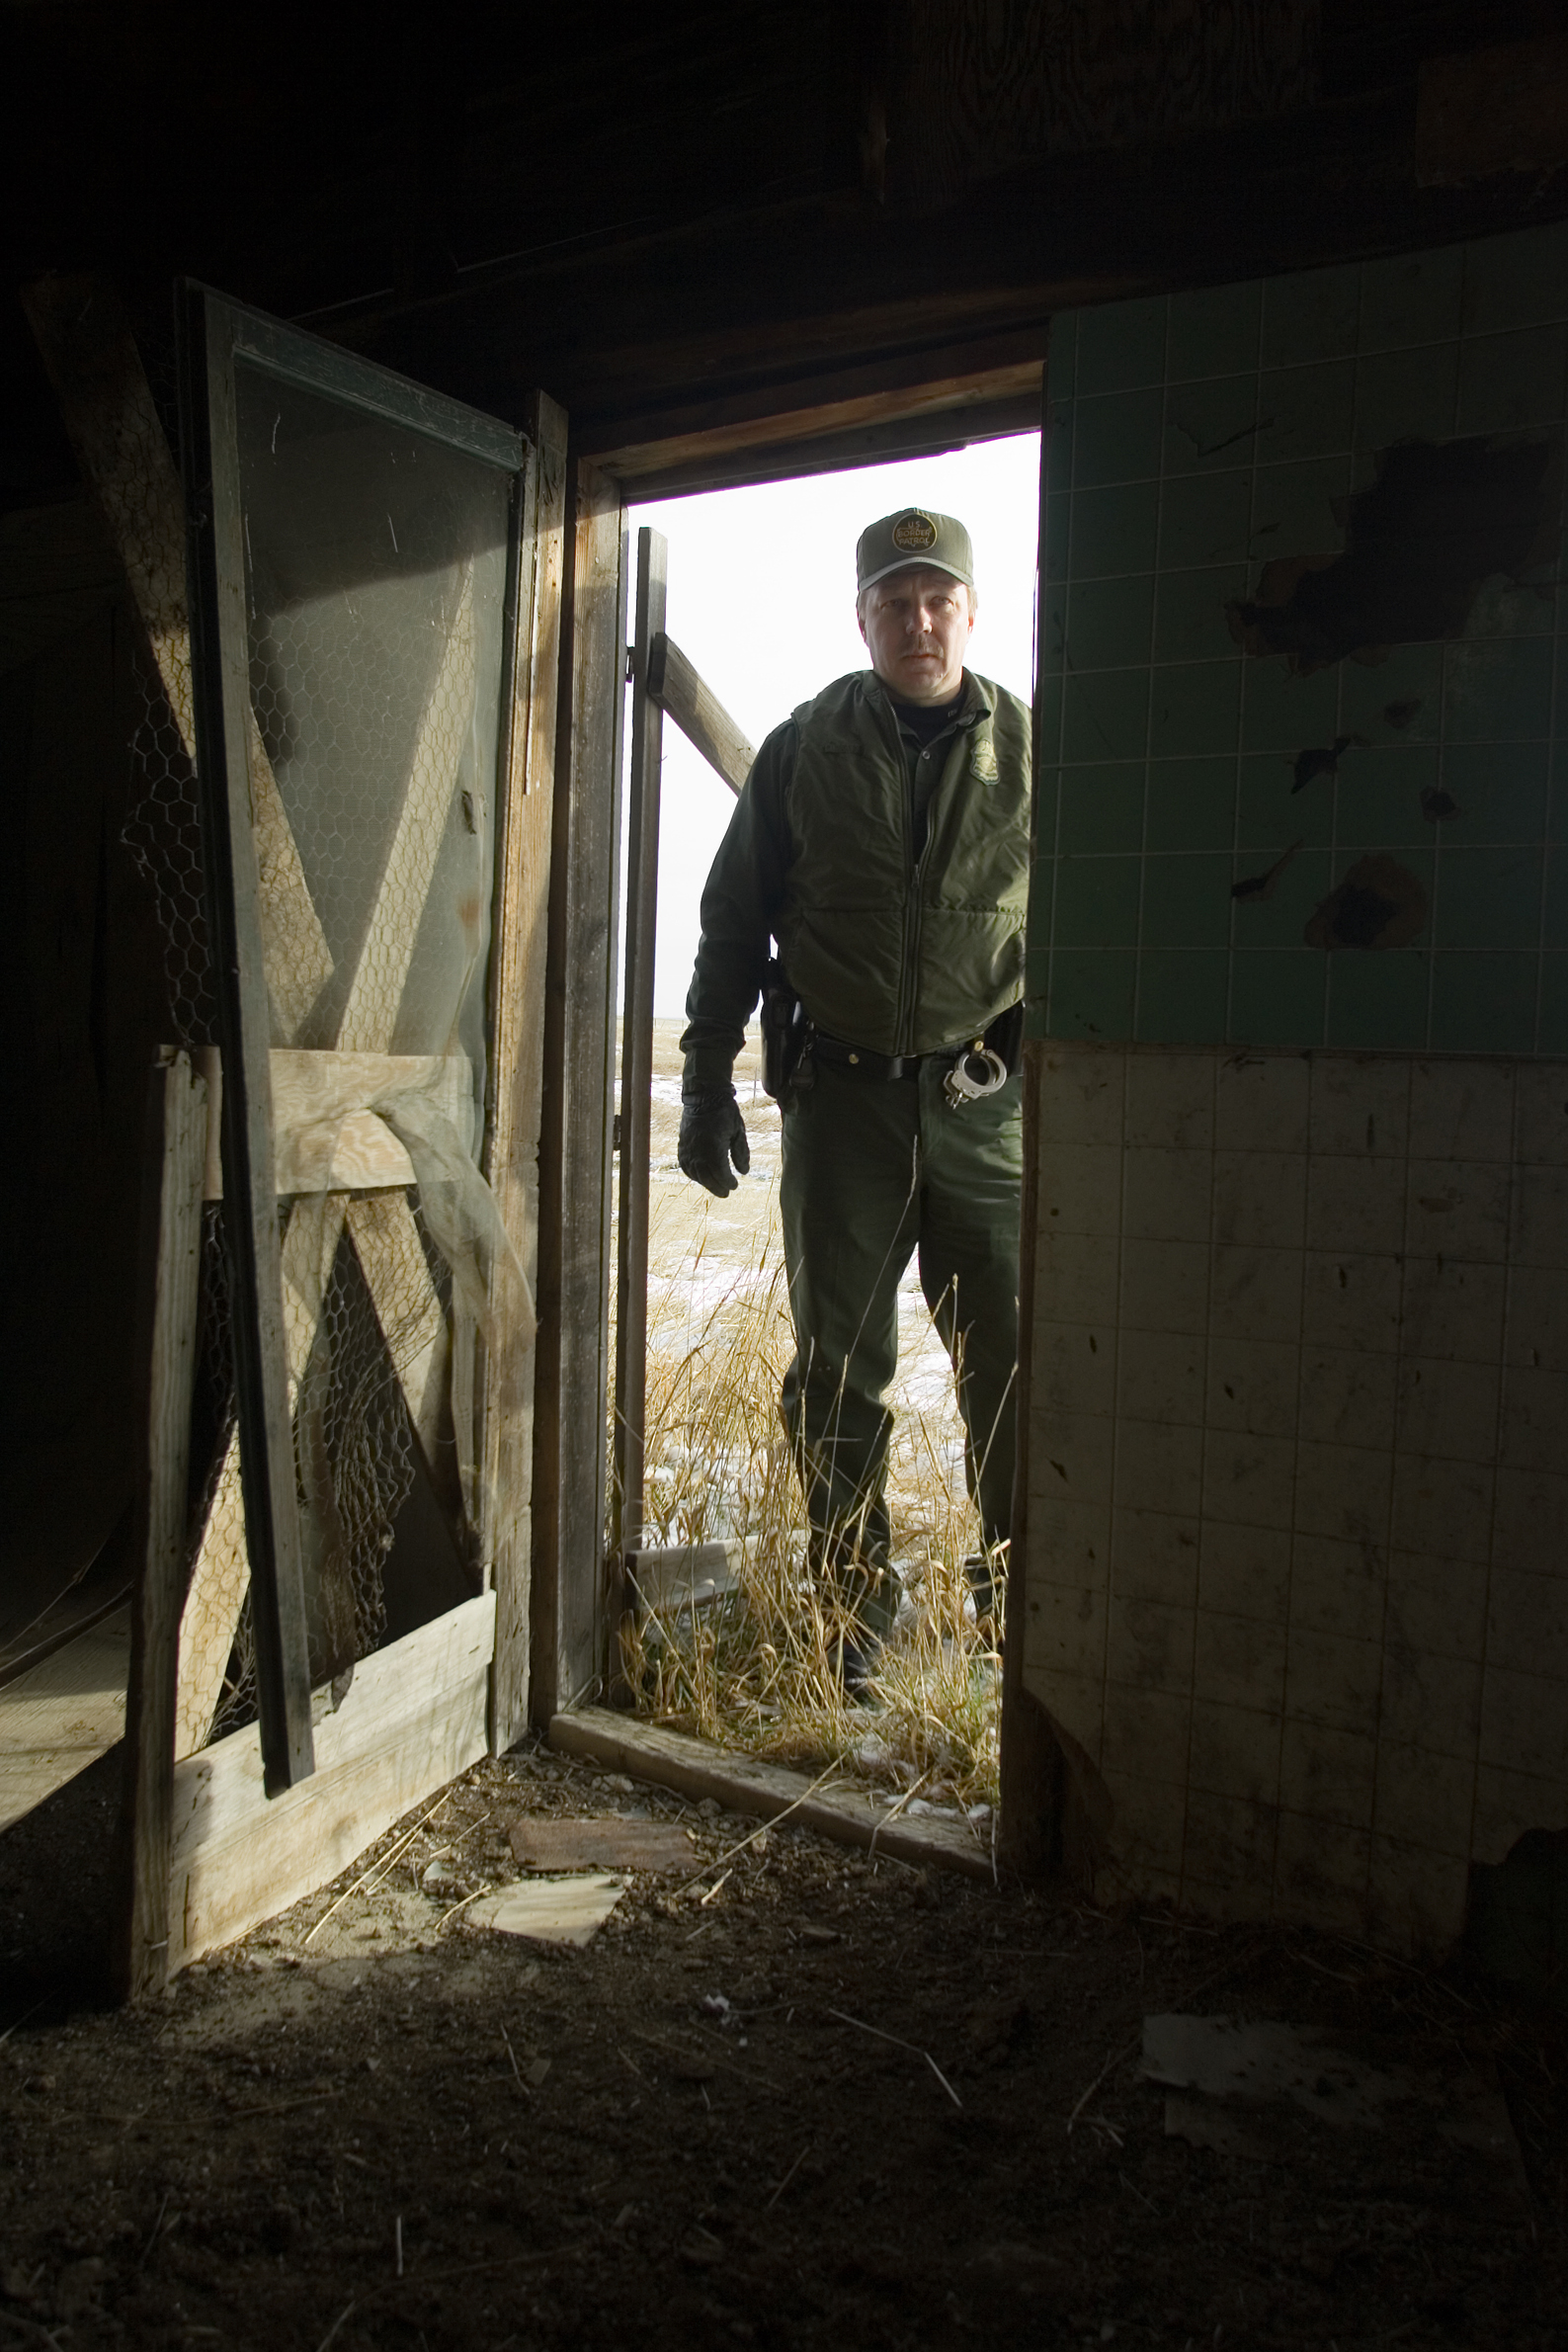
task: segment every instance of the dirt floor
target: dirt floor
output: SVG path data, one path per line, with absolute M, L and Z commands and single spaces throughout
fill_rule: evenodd
M 0 2346 L 454 2347 L 1002 2343 L 1355 2348 L 1568 2346 L 1568 2019 L 1493 1998 L 1460 1974 L 1429 1975 L 1327 1937 L 1208 1926 L 869 1861 L 782 1826 L 719 1863 L 756 1826 L 546 1753 L 527 1750 L 477 1767 L 326 1890 L 133 2013 L 0 2012 Z M 1166 2093 L 1136 2071 L 1143 2016 L 1173 2010 L 1289 2020 L 1380 2063 L 1501 2081 L 1523 2155 L 1498 2161 L 1443 2139 L 1420 2108 L 1392 2108 L 1375 2131 L 1275 2117 L 1257 2159 L 1166 2137 Z M 469 1924 L 470 1896 L 515 1876 L 506 1826 L 524 1810 L 684 1820 L 701 1883 L 631 1879 L 612 1919 L 586 1949 L 548 1948 Z

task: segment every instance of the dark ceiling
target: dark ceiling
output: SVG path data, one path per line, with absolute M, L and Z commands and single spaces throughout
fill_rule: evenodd
M 1560 33 L 1568 12 L 1553 0 L 932 0 L 672 5 L 641 15 L 596 0 L 567 9 L 459 5 L 419 13 L 285 1 L 245 14 L 175 0 L 9 0 L 0 83 L 11 95 L 6 212 L 13 284 L 44 271 L 107 273 L 155 347 L 182 272 L 337 337 L 486 408 L 516 417 L 536 384 L 564 402 L 582 447 L 605 449 L 766 405 L 798 406 L 885 380 L 915 380 L 1042 349 L 1049 312 L 1060 303 L 1505 227 L 1568 209 L 1568 173 L 1508 171 L 1465 185 L 1430 184 L 1416 154 L 1422 64 L 1436 57 Z M 13 503 L 49 470 L 36 374 L 14 314 L 3 351 L 17 392 L 5 494 Z

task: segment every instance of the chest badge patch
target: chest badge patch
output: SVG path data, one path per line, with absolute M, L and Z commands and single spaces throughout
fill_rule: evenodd
M 999 782 L 999 773 L 993 739 L 988 734 L 975 741 L 971 752 L 970 773 L 976 781 L 988 784 Z

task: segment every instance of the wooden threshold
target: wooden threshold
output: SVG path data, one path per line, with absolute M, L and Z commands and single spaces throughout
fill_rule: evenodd
M 594 1707 L 553 1715 L 548 1727 L 548 1743 L 560 1752 L 616 1768 L 629 1777 L 670 1789 L 697 1802 L 709 1797 L 727 1809 L 772 1819 L 787 1811 L 798 1824 L 828 1839 L 916 1866 L 935 1865 L 992 1883 L 996 1879 L 991 1848 L 965 1821 L 928 1814 L 914 1817 L 876 1805 L 858 1789 L 830 1785 L 813 1791 L 811 1776 L 645 1722 L 628 1715 Z

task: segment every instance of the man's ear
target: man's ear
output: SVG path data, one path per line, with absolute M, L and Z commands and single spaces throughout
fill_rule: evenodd
M 864 642 L 868 644 L 865 617 L 865 601 L 864 596 L 857 597 L 856 610 L 857 625 Z

